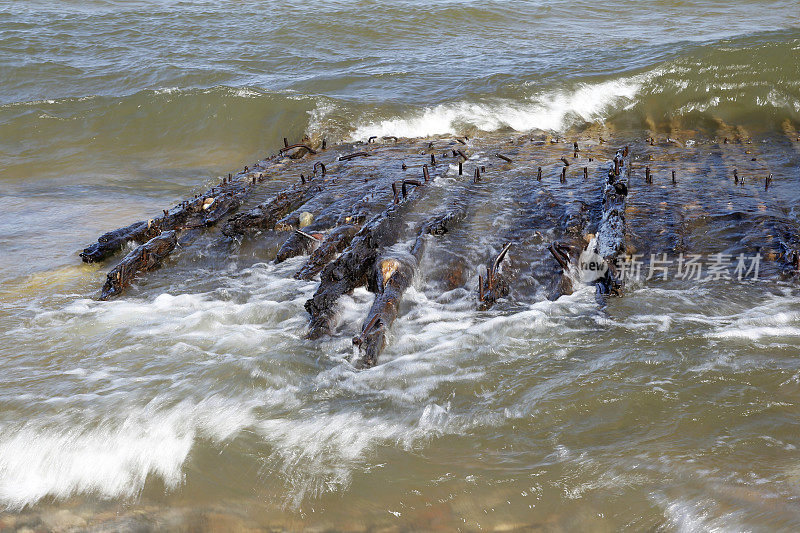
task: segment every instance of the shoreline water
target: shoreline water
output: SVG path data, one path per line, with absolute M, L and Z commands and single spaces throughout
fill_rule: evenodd
M 727 295 L 725 285 L 699 284 L 688 291 L 680 283 L 632 287 L 632 293 L 603 310 L 585 290 L 553 302 L 536 302 L 536 291 L 483 316 L 474 314 L 474 301 L 465 281 L 466 290 L 439 292 L 418 283 L 408 293 L 408 310 L 402 316 L 388 348 L 388 359 L 367 373 L 354 372 L 349 362 L 347 327 L 319 345 L 301 341 L 306 322 L 302 304 L 318 283 L 295 283 L 289 280 L 302 261 L 267 265 L 282 240 L 275 241 L 266 250 L 244 246 L 234 264 L 215 260 L 214 238 L 186 243 L 178 260 L 138 282 L 132 293 L 106 305 L 85 299 L 95 294 L 102 274 L 121 257 L 98 269 L 91 265 L 30 282 L 31 296 L 47 309 L 8 334 L 35 337 L 61 324 L 84 332 L 69 343 L 85 353 L 67 374 L 80 387 L 90 386 L 81 402 L 86 409 L 97 401 L 134 394 L 141 378 L 156 395 L 114 429 L 115 423 L 100 417 L 87 439 L 60 433 L 57 426 L 30 426 L 2 446 L 8 476 L 10 460 L 35 442 L 44 447 L 33 458 L 61 449 L 75 455 L 53 473 L 46 464 L 39 465 L 41 476 L 55 475 L 58 497 L 73 500 L 77 493 L 118 490 L 94 503 L 104 509 L 122 506 L 122 511 L 94 513 L 93 504 L 68 513 L 48 497 L 21 514 L 3 520 L 57 530 L 58 523 L 81 528 L 614 529 L 620 518 L 598 503 L 585 505 L 581 496 L 629 487 L 660 486 L 640 525 L 679 528 L 687 513 L 710 527 L 725 514 L 705 520 L 707 510 L 691 511 L 699 501 L 669 498 L 666 487 L 674 482 L 653 456 L 638 482 L 638 468 L 606 458 L 587 462 L 583 453 L 559 444 L 524 475 L 509 473 L 506 479 L 500 463 L 483 474 L 454 474 L 455 464 L 440 456 L 456 442 L 460 451 L 472 439 L 491 443 L 495 431 L 512 436 L 510 446 L 532 446 L 525 442 L 530 428 L 519 433 L 516 427 L 554 416 L 545 405 L 555 400 L 562 380 L 583 380 L 606 365 L 594 359 L 601 346 L 583 346 L 580 335 L 563 343 L 545 332 L 589 330 L 597 334 L 610 326 L 605 342 L 622 342 L 605 355 L 613 366 L 674 364 L 687 365 L 681 372 L 696 373 L 698 380 L 727 368 L 730 355 L 716 361 L 713 350 L 698 368 L 692 360 L 672 361 L 671 346 L 675 329 L 687 332 L 699 327 L 709 344 L 702 351 L 723 342 L 735 354 L 741 341 L 749 342 L 756 351 L 750 358 L 757 370 L 777 338 L 789 352 L 797 315 L 792 310 L 796 299 L 788 282 L 738 286 L 742 296 Z M 638 151 L 630 224 L 641 246 L 659 223 L 638 211 L 659 202 L 654 201 L 663 190 L 678 208 L 683 191 L 703 190 L 704 179 L 715 181 L 725 194 L 742 195 L 738 209 L 750 209 L 744 198 L 761 195 L 760 166 L 791 168 L 799 153 L 790 143 L 749 138 L 735 128 L 722 129 L 716 139 L 674 132 L 672 141 L 658 135 L 656 146 L 649 147 L 646 131 L 629 138 L 634 152 Z M 510 137 L 494 132 L 457 144 L 451 137 L 328 147 L 328 158 L 359 149 L 379 150 L 371 157 L 327 166 L 330 176 L 371 175 L 387 165 L 399 172 L 398 157 L 411 164 L 410 173 L 419 174 L 415 164 L 428 158 L 425 148 L 430 141 L 444 151 L 437 171 L 442 192 L 453 188 L 454 161 L 444 157 L 449 147 L 466 150 L 478 157 L 468 165 L 485 165 L 488 190 L 502 190 L 517 182 L 535 191 L 595 189 L 594 173 L 588 182 L 571 169 L 567 184 L 557 184 L 558 155 L 573 150 L 573 137 L 581 148 L 578 166 L 594 155 L 599 170 L 610 163 L 595 138 L 604 137 L 611 146 L 620 142 L 608 127 L 569 133 L 561 140 L 542 133 Z M 357 513 L 334 511 L 358 493 L 361 500 L 381 471 L 397 460 L 415 470 L 437 463 L 431 478 L 404 488 L 402 483 L 371 509 L 362 499 Z M 210 380 L 223 389 L 201 398 L 195 393 L 178 403 L 163 391 L 193 389 L 191 375 L 205 376 L 206 356 L 232 367 L 234 382 L 251 383 L 244 397 L 234 401 L 223 390 L 229 380 Z M 770 494 L 716 471 L 702 489 L 715 491 L 715 501 L 736 501 L 740 511 L 781 504 Z M 676 395 L 692 394 L 677 383 L 673 368 L 661 379 L 634 370 L 635 380 L 646 379 L 641 400 L 668 406 Z M 434 398 L 414 421 L 354 410 L 346 397 L 358 393 L 362 402 L 376 395 L 389 405 L 411 407 Z M 524 349 L 519 354 L 511 346 L 544 341 L 534 372 L 544 379 L 520 388 L 503 376 L 518 364 L 532 364 Z M 241 513 L 196 505 L 195 498 L 224 498 L 228 491 L 257 492 Z M 462 404 L 474 393 L 472 380 L 487 383 L 483 372 L 500 372 L 494 377 L 502 383 L 477 413 Z M 293 162 L 264 183 L 265 191 L 252 204 L 296 181 L 298 173 L 314 160 Z M 344 302 L 342 324 L 358 323 L 371 296 L 361 288 Z M 652 186 L 643 182 L 644 163 L 680 168 L 681 186 L 675 190 L 662 168 Z M 666 351 L 650 353 L 651 363 L 627 356 L 622 348 L 630 340 L 655 343 Z M 104 473 L 97 479 L 83 467 L 112 441 L 119 450 L 103 461 Z M 138 360 L 154 366 L 133 383 L 114 385 L 115 377 L 133 372 Z M 515 228 L 516 207 L 478 211 Z M 138 348 L 146 337 L 163 338 L 168 348 L 160 356 Z M 774 181 L 776 195 L 791 194 L 796 175 L 782 173 Z M 563 462 L 588 470 L 587 477 L 573 483 L 560 471 Z M 701 198 L 699 208 L 726 212 L 725 196 Z M 270 453 L 256 462 L 259 471 L 274 471 L 268 487 L 252 472 L 252 454 Z M 677 429 L 650 422 L 642 442 Z M 533 164 L 547 164 L 542 184 L 534 183 L 535 167 L 521 154 L 533 153 Z M 602 401 L 584 399 L 605 414 L 590 418 L 596 424 L 608 418 Z M 494 221 L 470 226 L 491 239 Z M 716 318 L 702 319 L 723 298 L 730 298 Z M 490 405 L 504 396 L 515 401 L 497 413 Z M 734 184 L 729 173 L 735 163 L 747 185 Z M 789 508 L 778 513 L 776 525 L 795 520 Z M 66 401 L 75 408 L 77 398 L 41 399 L 57 407 Z M 264 342 L 287 344 L 261 357 Z M 560 376 L 545 377 L 556 366 L 572 361 Z M 749 298 L 776 293 L 755 307 L 755 317 Z M 165 372 L 189 373 L 176 382 L 160 376 Z M 438 352 L 443 349 L 459 366 L 444 365 Z M 434 246 L 432 269 L 448 244 Z M 779 372 L 783 383 L 791 383 L 791 364 Z M 461 350 L 464 344 L 483 353 L 476 359 Z M 119 345 L 109 354 L 108 339 L 122 335 Z M 597 470 L 602 463 L 616 471 L 608 478 Z M 503 150 L 515 163 L 507 163 L 492 155 Z M 24 410 L 24 396 L 5 405 Z M 100 344 L 81 347 L 85 338 L 101 338 Z M 81 294 L 70 278 L 76 274 L 83 280 Z M 48 291 L 65 283 L 54 302 Z M 798 132 L 786 131 L 785 140 L 797 142 Z M 307 415 L 296 418 L 290 414 L 301 405 Z M 703 409 L 687 397 L 683 408 Z M 757 155 L 753 171 L 745 170 L 751 155 Z M 777 437 L 789 457 L 791 442 Z M 784 309 L 774 320 L 766 319 L 772 309 Z M 113 219 L 119 225 L 129 222 L 120 212 Z M 158 448 L 158 458 L 137 463 Z M 418 351 L 404 354 L 409 338 Z M 409 385 L 409 381 L 433 379 L 431 384 Z M 461 332 L 465 323 L 474 331 L 465 338 Z M 478 460 L 467 471 L 486 469 Z M 237 489 L 230 474 L 241 471 Z M 719 223 L 704 223 L 713 234 Z M 691 297 L 692 312 L 681 310 Z M 536 477 L 553 476 L 546 484 Z
M 800 154 L 800 15 L 793 0 L 671 1 L 652 3 L 418 1 L 287 3 L 142 0 L 33 1 L 0 4 L 0 314 L 0 530 L 274 529 L 299 530 L 616 530 L 797 530 L 797 350 L 800 316 L 796 283 L 775 242 L 797 239 Z M 231 244 L 211 227 L 180 243 L 162 267 L 140 277 L 115 301 L 95 301 L 106 274 L 135 244 L 102 265 L 81 265 L 76 253 L 107 230 L 158 217 L 162 209 L 218 186 L 225 176 L 306 135 L 330 148 L 320 159 L 355 150 L 376 151 L 372 157 L 329 166 L 346 200 L 372 183 L 384 183 L 375 205 L 391 201 L 390 177 L 418 179 L 431 142 L 437 147 L 433 186 L 411 212 L 393 253 L 411 250 L 415 224 L 444 206 L 465 206 L 468 222 L 429 241 L 375 368 L 355 371 L 352 337 L 358 334 L 375 296 L 361 287 L 341 298 L 332 336 L 308 342 L 306 303 L 320 283 L 293 279 L 304 257 L 272 264 L 284 237 L 268 232 Z M 642 251 L 703 254 L 769 250 L 761 281 L 676 279 L 634 282 L 623 297 L 599 306 L 591 290 L 548 300 L 558 266 L 544 246 L 601 214 L 599 179 L 624 138 L 635 158 L 626 208 L 632 246 Z M 504 260 L 513 290 L 486 311 L 477 310 L 478 281 L 508 239 L 517 242 Z M 241 210 L 249 209 L 312 173 L 309 157 L 260 183 Z M 447 147 L 462 149 L 486 174 L 471 196 Z M 571 162 L 562 182 L 560 156 Z M 572 140 L 587 150 L 573 157 Z M 408 137 L 395 145 L 383 135 Z

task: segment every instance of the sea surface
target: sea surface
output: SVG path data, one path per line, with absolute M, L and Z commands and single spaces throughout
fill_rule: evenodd
M 489 530 L 538 527 L 543 530 L 797 531 L 800 525 L 800 293 L 793 281 L 720 287 L 691 282 L 637 287 L 609 309 L 599 308 L 590 289 L 479 314 L 469 291 L 437 295 L 418 283 L 409 290 L 381 365 L 363 372 L 353 369 L 349 335 L 313 343 L 302 338 L 308 318 L 302 306 L 317 284 L 291 279 L 301 259 L 273 266 L 265 255 L 210 262 L 188 260 L 115 302 L 95 301 L 107 265 L 82 265 L 76 253 L 104 232 L 147 217 L 306 133 L 332 144 L 388 135 L 405 137 L 560 132 L 595 123 L 623 131 L 714 133 L 722 123 L 766 139 L 800 127 L 800 4 L 795 0 L 639 1 L 210 1 L 0 0 L 0 519 L 69 509 L 79 524 L 98 512 L 162 515 L 169 510 L 215 509 L 261 526 L 347 530 L 378 528 Z M 363 288 L 343 299 L 343 322 L 359 323 L 372 298 Z

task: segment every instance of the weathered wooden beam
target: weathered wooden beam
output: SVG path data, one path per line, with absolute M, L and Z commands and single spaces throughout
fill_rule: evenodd
M 144 243 L 164 231 L 213 226 L 230 213 L 239 207 L 249 192 L 248 184 L 243 181 L 233 181 L 229 175 L 220 185 L 213 187 L 202 195 L 180 202 L 176 207 L 163 211 L 163 215 L 147 221 L 138 222 L 126 227 L 109 232 L 99 237 L 97 242 L 87 247 L 79 254 L 83 261 L 88 263 L 102 261 L 118 252 L 129 242 Z
M 401 200 L 396 193 L 396 202 L 365 224 L 338 258 L 324 267 L 320 275 L 321 282 L 313 297 L 306 302 L 305 307 L 310 315 L 309 338 L 318 338 L 330 331 L 335 312 L 334 308 L 339 297 L 366 283 L 368 271 L 384 247 L 394 244 L 402 229 L 402 222 L 406 213 L 425 192 L 428 188 L 420 184 L 410 192 L 406 191 Z
M 212 194 L 203 196 L 192 202 L 187 202 L 183 212 L 174 216 L 174 220 L 170 221 L 165 229 L 190 229 L 214 226 L 226 216 L 240 207 L 248 191 L 244 183 L 237 186 L 216 192 L 212 188 Z
M 235 236 L 247 234 L 262 230 L 273 230 L 280 219 L 306 202 L 321 190 L 322 186 L 318 180 L 312 180 L 302 184 L 297 184 L 288 189 L 280 192 L 265 202 L 244 213 L 239 213 L 229 219 L 222 227 L 222 233 L 227 236 Z
M 378 285 L 378 290 L 366 320 L 359 335 L 353 338 L 353 344 L 358 347 L 360 355 L 357 365 L 360 369 L 374 366 L 386 343 L 386 333 L 398 315 L 400 302 L 405 291 L 411 284 L 416 267 L 416 260 L 413 256 L 405 257 L 395 257 L 387 256 L 376 261 L 375 281 Z
M 311 252 L 310 257 L 303 266 L 294 276 L 295 279 L 306 280 L 311 280 L 325 268 L 335 257 L 349 246 L 353 238 L 360 230 L 362 226 L 355 224 L 344 224 L 336 227 L 327 235 L 316 249 Z
M 108 300 L 121 294 L 125 288 L 127 288 L 138 273 L 153 270 L 159 267 L 163 261 L 177 245 L 177 231 L 169 230 L 154 237 L 131 252 L 113 269 L 107 275 L 107 279 L 101 291 L 100 300 Z
M 400 302 L 404 293 L 410 285 L 424 251 L 424 247 L 429 235 L 442 235 L 448 232 L 466 217 L 466 208 L 460 207 L 435 216 L 420 227 L 409 257 L 395 254 L 382 257 L 377 260 L 373 275 L 373 289 L 376 295 L 370 310 L 365 320 L 360 334 L 353 339 L 353 344 L 359 348 L 360 357 L 357 366 L 361 368 L 367 368 L 375 365 L 386 343 L 386 333 L 398 315 Z
M 595 283 L 598 294 L 621 294 L 622 282 L 617 278 L 615 265 L 617 258 L 625 252 L 625 243 L 626 227 L 625 210 L 631 167 L 631 152 L 626 146 L 625 149 L 618 151 L 614 158 L 613 167 L 609 170 L 608 177 L 603 187 L 602 216 L 599 222 L 596 237 L 596 253 L 605 260 L 608 268 L 604 276 Z
M 323 233 L 316 232 L 307 232 L 296 228 L 278 250 L 274 263 L 279 264 L 293 257 L 309 254 L 316 250 L 322 244 L 324 237 Z
M 118 252 L 129 242 L 143 243 L 157 235 L 162 231 L 156 221 L 140 221 L 126 227 L 111 231 L 99 237 L 97 242 L 87 247 L 79 254 L 83 261 L 87 263 L 98 262 L 103 260 Z
M 497 300 L 508 295 L 510 291 L 510 288 L 507 281 L 500 271 L 500 266 L 513 243 L 509 242 L 504 245 L 501 251 L 487 267 L 487 272 L 485 277 L 479 276 L 478 296 L 479 302 L 479 310 L 487 310 L 491 308 Z

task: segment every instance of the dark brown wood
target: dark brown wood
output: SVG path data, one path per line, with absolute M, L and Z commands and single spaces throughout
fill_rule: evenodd
M 595 283 L 598 293 L 602 295 L 612 294 L 619 295 L 622 290 L 622 282 L 617 278 L 615 264 L 617 259 L 625 250 L 626 221 L 625 216 L 625 208 L 631 167 L 630 163 L 631 153 L 629 149 L 627 157 L 623 157 L 620 150 L 615 157 L 614 167 L 609 171 L 609 175 L 603 189 L 602 216 L 599 222 L 596 237 L 596 252 L 606 261 L 608 268 L 604 277 Z M 619 175 L 615 175 L 615 170 L 620 170 Z
M 500 266 L 513 243 L 509 242 L 504 245 L 501 251 L 487 267 L 487 272 L 485 277 L 479 277 L 478 298 L 479 296 L 479 310 L 487 310 L 491 308 L 497 300 L 508 295 L 510 290 L 509 286 L 507 281 L 500 271 Z
M 365 320 L 360 334 L 353 339 L 353 344 L 359 348 L 360 357 L 357 366 L 364 368 L 374 366 L 386 343 L 386 333 L 397 317 L 402 296 L 411 283 L 429 235 L 439 236 L 445 234 L 466 217 L 466 208 L 459 207 L 433 217 L 421 226 L 409 257 L 396 254 L 385 256 L 377 260 L 373 275 L 373 287 L 376 293 L 375 299 Z
M 108 300 L 121 294 L 138 273 L 153 270 L 159 267 L 163 261 L 177 245 L 177 232 L 172 230 L 164 232 L 141 245 L 131 252 L 113 269 L 107 274 L 107 278 L 101 292 L 100 300 Z
M 311 180 L 303 184 L 298 184 L 279 193 L 265 202 L 244 213 L 239 213 L 229 219 L 222 227 L 222 233 L 227 236 L 237 236 L 265 230 L 272 230 L 281 218 L 301 206 L 321 190 L 321 180 Z
M 300 229 L 295 229 L 283 244 L 277 253 L 274 263 L 278 264 L 283 262 L 290 258 L 311 253 L 317 249 L 323 241 L 324 237 L 323 233 L 313 232 L 307 232 Z
M 366 283 L 368 273 L 382 249 L 395 243 L 402 229 L 402 222 L 407 211 L 411 208 L 428 188 L 424 186 L 416 186 L 414 190 L 397 203 L 393 204 L 381 213 L 375 216 L 362 227 L 339 257 L 324 267 L 320 275 L 321 282 L 313 297 L 306 302 L 305 307 L 310 315 L 309 338 L 317 338 L 329 332 L 335 315 L 335 304 L 341 296 Z
M 360 354 L 356 367 L 363 368 L 369 368 L 376 364 L 379 356 L 386 344 L 386 334 L 398 315 L 400 302 L 404 293 L 411 283 L 417 263 L 413 258 L 390 257 L 382 257 L 377 261 L 374 275 L 379 288 L 360 334 L 353 338 L 353 344 L 358 347 Z
M 98 262 L 103 260 L 118 252 L 129 242 L 143 243 L 157 235 L 162 231 L 156 221 L 141 221 L 119 229 L 106 233 L 99 237 L 97 242 L 87 247 L 79 254 L 83 261 L 87 263 Z
M 163 215 L 147 221 L 142 221 L 107 233 L 98 238 L 97 242 L 87 247 L 79 254 L 83 261 L 89 263 L 102 261 L 118 252 L 129 242 L 143 243 L 165 231 L 215 226 L 224 217 L 239 207 L 248 193 L 246 185 L 241 182 L 233 182 L 214 187 L 205 193 L 190 200 L 184 200 L 176 207 L 170 210 L 163 210 Z
M 295 279 L 310 280 L 320 273 L 335 257 L 349 246 L 353 238 L 361 228 L 361 225 L 355 224 L 345 224 L 336 227 L 325 237 L 318 247 L 311 253 L 309 258 L 303 266 L 294 276 Z

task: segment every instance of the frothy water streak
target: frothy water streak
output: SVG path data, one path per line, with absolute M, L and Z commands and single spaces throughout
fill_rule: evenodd
M 420 289 L 412 289 L 405 300 L 406 310 L 393 328 L 404 342 L 391 342 L 381 366 L 357 373 L 349 362 L 350 348 L 337 336 L 311 352 L 298 337 L 304 326 L 301 304 L 314 288 L 313 283 L 286 281 L 296 262 L 276 267 L 257 263 L 222 281 L 221 286 L 207 293 L 159 296 L 105 303 L 82 300 L 60 309 L 38 309 L 30 324 L 4 333 L 4 346 L 25 344 L 47 332 L 62 337 L 61 356 L 15 368 L 7 361 L 0 453 L 3 503 L 16 509 L 49 495 L 63 498 L 77 492 L 120 498 L 140 493 L 148 476 L 157 476 L 170 491 L 199 481 L 185 478 L 197 446 L 219 449 L 222 462 L 262 455 L 258 484 L 279 483 L 286 487 L 285 501 L 293 507 L 320 500 L 325 493 L 347 493 L 354 484 L 392 474 L 400 466 L 375 468 L 396 453 L 435 454 L 443 438 L 463 454 L 468 443 L 520 425 L 531 429 L 512 433 L 524 455 L 510 460 L 521 468 L 547 450 L 525 444 L 527 431 L 557 423 L 553 411 L 598 395 L 614 400 L 607 408 L 595 404 L 597 419 L 587 419 L 588 427 L 602 427 L 614 404 L 645 401 L 688 407 L 693 387 L 733 365 L 741 377 L 756 382 L 776 373 L 790 380 L 793 367 L 775 353 L 731 358 L 741 340 L 724 334 L 728 329 L 743 331 L 743 323 L 776 324 L 800 330 L 796 294 L 785 288 L 751 309 L 746 296 L 727 302 L 712 317 L 693 312 L 720 303 L 696 290 L 641 289 L 629 295 L 613 320 L 596 307 L 591 289 L 553 302 L 540 302 L 522 310 L 478 315 L 467 292 L 431 300 Z M 361 289 L 342 303 L 342 328 L 360 319 L 370 299 Z M 30 390 L 31 377 L 52 389 L 83 390 L 81 395 L 15 397 L 18 391 Z M 778 341 L 791 350 L 793 332 L 774 332 L 766 345 L 760 335 L 748 336 L 757 351 L 774 350 Z M 670 353 L 673 338 L 689 335 L 696 340 L 688 359 Z M 637 330 L 637 344 L 649 345 L 642 355 L 628 356 L 625 340 L 631 327 Z M 493 477 L 498 466 L 491 461 L 467 471 Z M 613 477 L 609 483 L 569 489 L 589 492 L 616 487 Z M 602 461 L 603 452 L 587 450 L 576 461 Z M 771 436 L 786 443 L 785 428 L 774 427 Z M 691 411 L 675 420 L 678 425 L 690 423 Z M 236 453 L 226 453 L 227 442 L 239 442 Z M 719 417 L 729 400 L 721 390 Z M 570 440 L 574 428 L 555 441 Z M 637 309 L 636 316 L 626 316 L 625 308 Z M 87 336 L 100 341 L 82 345 Z

